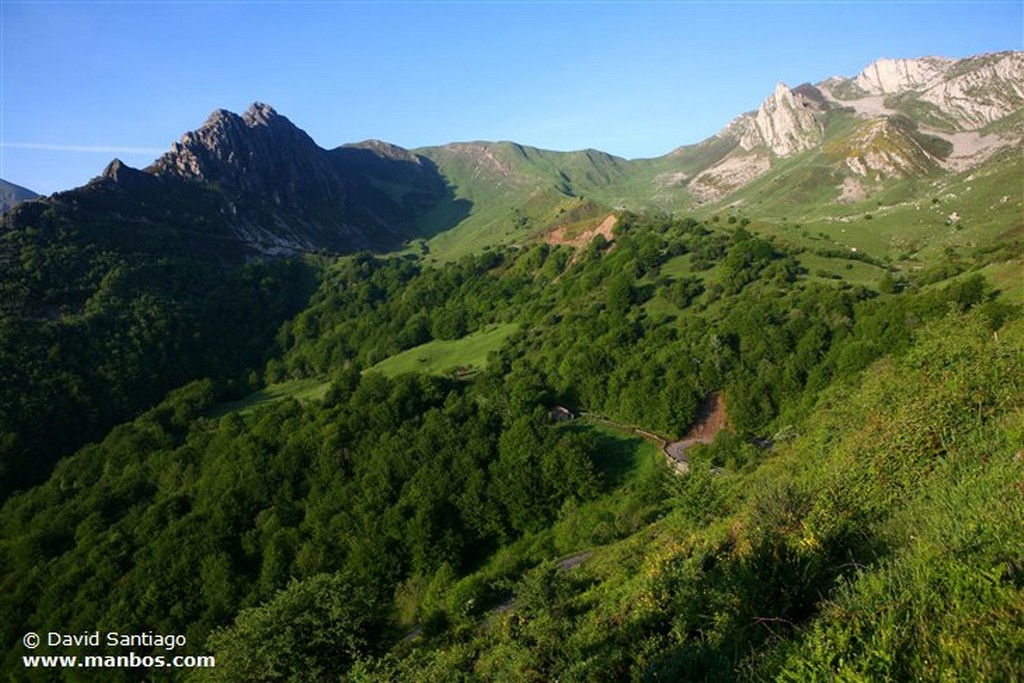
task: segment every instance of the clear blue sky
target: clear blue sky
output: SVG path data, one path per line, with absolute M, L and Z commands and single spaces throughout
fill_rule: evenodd
M 465 140 L 511 140 L 554 150 L 597 148 L 629 158 L 656 156 L 711 136 L 737 114 L 756 108 L 780 80 L 792 86 L 834 75 L 853 76 L 878 57 L 962 56 L 999 50 L 1022 49 L 1022 0 L 1002 2 L 444 2 L 27 2 L 0 0 L 0 144 L 0 177 L 43 193 L 79 186 L 98 173 L 114 155 L 141 168 L 218 107 L 240 112 L 255 100 L 269 103 L 327 148 L 375 137 L 409 148 Z

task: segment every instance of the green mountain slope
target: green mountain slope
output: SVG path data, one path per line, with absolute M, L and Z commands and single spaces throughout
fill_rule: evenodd
M 593 151 L 555 152 L 509 143 L 463 143 L 416 150 L 435 162 L 458 197 L 473 204 L 470 214 L 442 234 L 440 227 L 452 225 L 450 208 L 443 202 L 422 218 L 419 224 L 435 257 L 448 259 L 492 245 L 528 241 L 561 224 L 568 198 L 583 198 L 592 205 L 593 218 L 611 211 L 693 212 L 702 217 L 725 211 L 747 212 L 775 224 L 801 224 L 791 237 L 806 244 L 806 235 L 830 234 L 837 243 L 866 250 L 885 259 L 909 253 L 924 258 L 957 243 L 991 244 L 993 236 L 1015 228 L 1024 209 L 1019 183 L 1006 182 L 1019 168 L 1023 130 L 1019 125 L 1021 96 L 1014 84 L 1024 72 L 1024 53 L 1009 52 L 959 60 L 897 60 L 895 67 L 882 59 L 855 79 L 835 79 L 791 89 L 781 84 L 757 111 L 740 115 L 714 137 L 654 159 L 626 160 Z M 958 221 L 963 240 L 952 239 L 920 212 L 925 203 L 967 178 L 977 195 L 998 195 L 990 211 L 969 200 L 973 221 Z M 882 220 L 848 240 L 843 233 L 849 223 L 867 214 Z M 900 244 L 900 224 L 907 224 L 906 244 Z
M 479 250 L 484 246 L 525 241 L 547 228 L 555 227 L 566 210 L 577 209 L 581 200 L 589 201 L 592 217 L 607 213 L 613 205 L 610 195 L 629 181 L 627 162 L 623 159 L 593 150 L 574 152 L 556 152 L 505 142 L 472 142 L 415 150 L 435 163 L 454 191 L 453 201 L 466 201 L 473 205 L 469 215 L 453 228 L 441 232 L 451 212 L 450 204 L 442 203 L 420 218 L 419 225 L 423 235 L 436 235 L 428 244 L 432 253 L 446 260 Z
M 0 633 L 6 643 L 3 673 L 21 674 L 25 631 L 110 629 L 185 634 L 190 654 L 214 654 L 217 669 L 174 673 L 176 679 L 261 680 L 313 671 L 349 680 L 451 678 L 460 671 L 487 679 L 504 675 L 593 679 L 651 675 L 703 679 L 760 678 L 830 666 L 839 657 L 854 669 L 926 675 L 926 660 L 999 675 L 1014 671 L 1013 634 L 1021 614 L 1015 547 L 995 543 L 1019 528 L 1014 498 L 1004 494 L 979 526 L 979 489 L 1009 491 L 1019 477 L 1021 344 L 1019 315 L 976 273 L 887 287 L 859 286 L 801 270 L 799 250 L 728 224 L 624 215 L 616 242 L 579 251 L 544 244 L 496 250 L 432 267 L 414 259 L 358 255 L 324 262 L 318 289 L 301 312 L 259 340 L 270 360 L 249 374 L 271 385 L 242 403 L 217 405 L 219 383 L 203 378 L 171 392 L 158 405 L 58 463 L 48 481 L 9 498 L 0 511 Z M 462 342 L 488 359 L 473 375 L 380 374 L 373 365 Z M 723 399 L 729 424 L 711 444 L 688 451 L 692 474 L 683 479 L 666 467 L 660 444 L 689 434 L 710 391 Z M 906 613 L 886 613 L 883 587 L 889 575 L 926 589 Z M 815 642 L 831 643 L 830 629 L 859 638 L 835 658 Z M 963 624 L 1000 613 L 987 638 L 977 642 Z M 944 621 L 919 617 L 949 595 L 961 596 Z M 931 521 L 922 543 L 899 533 L 906 519 Z M 868 605 L 877 616 L 854 622 L 841 617 L 845 605 Z M 587 413 L 569 424 L 549 418 L 555 404 Z M 236 313 L 249 322 L 262 303 L 241 297 Z M 114 671 L 109 680 L 133 680 L 134 671 Z
M 466 673 L 485 679 L 621 680 L 631 678 L 682 680 L 811 680 L 938 679 L 951 674 L 979 680 L 1013 680 L 1022 672 L 1018 658 L 1024 614 L 1020 558 L 1024 548 L 1024 506 L 1020 501 L 1022 393 L 1024 327 L 1017 323 L 996 340 L 980 317 L 955 315 L 923 330 L 910 352 L 873 366 L 859 379 L 825 394 L 815 412 L 794 427 L 766 464 L 748 475 L 716 476 L 700 468 L 677 488 L 673 512 L 629 538 L 595 548 L 572 570 L 550 561 L 528 572 L 516 583 L 509 607 L 477 619 L 461 615 L 454 600 L 446 604 L 455 625 L 447 632 L 400 645 L 354 680 L 440 680 Z M 453 597 L 475 581 L 470 577 L 448 589 Z
M 103 680 L 485 680 L 1014 680 L 1023 678 L 1024 618 L 1024 321 L 1019 52 L 960 60 L 881 60 L 853 78 L 776 89 L 759 109 L 736 118 L 718 136 L 659 158 L 631 161 L 594 151 L 554 152 L 508 143 L 464 143 L 407 151 L 375 140 L 325 151 L 271 108 L 257 104 L 242 117 L 220 111 L 144 172 L 115 163 L 87 187 L 19 205 L 0 219 L 0 378 L 0 678 L 84 681 L 81 669 L 33 671 L 25 656 L 97 653 L 82 647 L 25 649 L 24 633 L 174 633 L 187 638 L 181 654 L 216 656 L 216 668 L 191 670 L 106 669 Z

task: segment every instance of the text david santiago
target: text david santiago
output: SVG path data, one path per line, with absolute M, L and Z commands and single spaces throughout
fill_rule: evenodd
M 64 634 L 57 632 L 47 632 L 46 641 L 48 646 L 79 647 L 99 647 L 103 645 L 110 647 L 141 647 L 162 648 L 169 652 L 186 645 L 186 636 L 178 634 L 163 634 L 148 632 L 133 634 L 124 634 L 112 631 L 102 634 L 98 631 L 75 634 Z

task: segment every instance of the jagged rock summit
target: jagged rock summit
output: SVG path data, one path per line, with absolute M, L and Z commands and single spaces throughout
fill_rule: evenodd
M 932 57 L 918 59 L 879 59 L 867 67 L 854 79 L 854 83 L 867 94 L 889 94 L 922 89 L 939 80 L 954 60 Z
M 228 193 L 240 193 L 265 196 L 278 206 L 284 204 L 297 209 L 311 201 L 323 207 L 343 208 L 345 199 L 345 185 L 326 153 L 304 132 L 268 105 L 256 102 L 240 115 L 221 109 L 214 111 L 200 128 L 185 135 L 148 169 L 158 175 L 169 175 L 189 180 L 220 184 Z
M 748 151 L 765 145 L 775 155 L 785 157 L 810 148 L 819 143 L 825 130 L 822 113 L 828 109 L 828 104 L 816 87 L 806 84 L 792 90 L 783 83 L 779 83 L 771 96 L 765 100 L 754 115 L 746 115 L 739 120 L 738 130 L 740 147 Z
M 153 206 L 158 194 L 178 194 L 168 215 L 180 214 L 179 206 L 203 206 L 193 225 L 206 226 L 221 239 L 228 234 L 250 255 L 393 248 L 413 238 L 427 238 L 455 229 L 440 242 L 471 233 L 473 245 L 531 239 L 572 219 L 601 221 L 616 209 L 682 211 L 703 205 L 803 206 L 860 201 L 894 181 L 925 178 L 932 185 L 943 177 L 973 170 L 1024 143 L 1024 52 L 1001 52 L 965 58 L 879 59 L 859 74 L 791 87 L 780 82 L 756 110 L 738 115 L 714 137 L 654 159 L 626 160 L 593 150 L 555 153 L 510 142 L 465 142 L 408 150 L 377 139 L 325 149 L 268 104 L 255 102 L 240 115 L 219 108 L 146 169 L 135 170 L 115 159 L 91 186 L 110 205 L 125 199 L 138 214 Z
M 862 110 L 872 107 L 912 114 L 911 106 L 915 104 L 928 110 L 932 124 L 948 131 L 974 131 L 1024 109 L 1024 53 L 1011 51 L 987 54 L 956 60 L 932 57 L 917 59 L 881 59 L 871 64 L 853 79 L 830 79 L 828 91 L 835 100 Z
M 824 153 L 837 173 L 878 180 L 928 174 L 939 168 L 958 172 L 978 165 L 1002 149 L 1022 144 L 1023 126 L 1004 125 L 1000 131 L 988 128 L 1024 110 L 1024 52 L 1000 52 L 957 60 L 937 57 L 877 60 L 853 78 L 834 77 L 817 84 L 805 84 L 792 89 L 781 83 L 756 111 L 740 115 L 714 137 L 719 143 L 732 148 L 692 175 L 686 186 L 692 196 L 702 202 L 721 200 L 774 169 L 780 160 L 816 150 Z M 852 114 L 859 121 L 845 133 L 829 136 L 829 125 Z
M 417 218 L 446 197 L 447 187 L 431 161 L 397 147 L 377 142 L 326 150 L 318 146 L 307 134 L 267 104 L 254 102 L 241 116 L 221 108 L 211 113 L 199 128 L 186 133 L 146 169 L 136 169 L 114 158 L 100 175 L 81 188 L 55 195 L 46 201 L 71 203 L 99 213 L 105 211 L 146 225 L 166 221 L 192 232 L 196 244 L 221 245 L 231 261 L 239 255 L 283 255 L 323 250 L 341 252 L 394 249 L 417 232 Z
M 220 108 L 212 113 L 199 129 L 187 133 L 145 171 L 156 176 L 179 179 L 213 188 L 224 197 L 232 224 L 242 241 L 264 254 L 284 253 L 322 249 L 375 249 L 399 243 L 415 229 L 415 210 L 438 200 L 444 191 L 444 183 L 417 157 L 400 148 L 380 143 L 325 150 L 284 116 L 265 103 L 255 102 L 241 115 Z M 407 192 L 398 198 L 380 190 L 372 180 L 377 176 L 404 178 Z

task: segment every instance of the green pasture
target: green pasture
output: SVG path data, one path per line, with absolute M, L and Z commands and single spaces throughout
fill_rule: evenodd
M 499 349 L 508 337 L 518 330 L 518 323 L 506 323 L 488 326 L 484 329 L 456 340 L 434 340 L 392 356 L 372 367 L 368 371 L 379 372 L 387 376 L 395 376 L 406 373 L 417 372 L 432 374 L 445 374 L 453 370 L 475 371 L 485 366 L 488 354 Z

